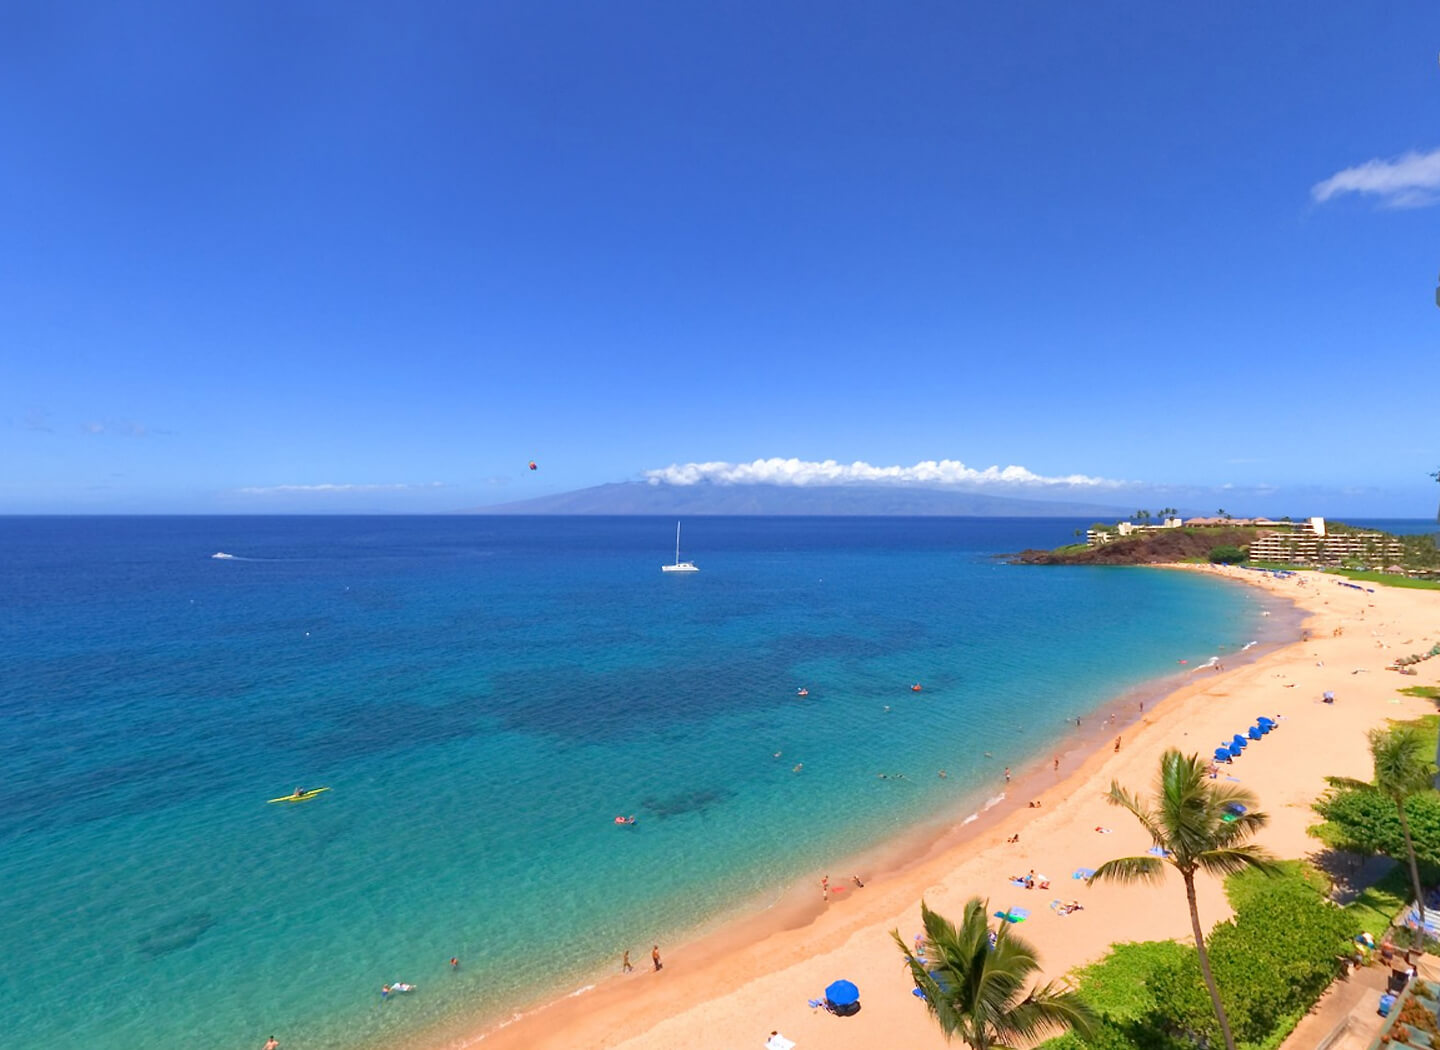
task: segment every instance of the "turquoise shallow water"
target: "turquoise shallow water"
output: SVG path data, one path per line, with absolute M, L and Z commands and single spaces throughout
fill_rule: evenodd
M 1009 567 L 992 553 L 1065 542 L 1079 522 L 940 519 L 699 519 L 686 523 L 686 549 L 703 571 L 681 578 L 658 571 L 672 555 L 673 522 L 648 519 L 0 519 L 0 637 L 3 782 L 0 786 L 0 874 L 10 893 L 0 924 L 8 1036 L 16 1043 L 62 1048 L 257 1046 L 274 1030 L 288 1048 L 335 1048 L 385 1040 L 462 1015 L 495 1014 L 544 990 L 567 990 L 612 967 L 625 947 L 642 963 L 650 945 L 914 825 L 966 806 L 1012 766 L 1063 743 L 1074 718 L 1135 685 L 1254 639 L 1265 625 L 1256 595 L 1186 573 Z M 298 784 L 334 789 L 303 805 L 266 805 Z M 416 983 L 416 994 L 381 1003 L 382 982 Z

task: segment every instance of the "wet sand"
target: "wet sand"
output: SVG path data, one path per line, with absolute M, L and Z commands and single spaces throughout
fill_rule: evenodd
M 1112 778 L 1148 794 L 1160 752 L 1171 746 L 1205 755 L 1265 713 L 1281 725 L 1223 771 L 1254 793 L 1272 820 L 1258 840 L 1279 857 L 1307 856 L 1319 846 L 1304 830 L 1316 820 L 1309 806 L 1329 775 L 1370 776 L 1366 730 L 1391 718 L 1414 718 L 1435 708 L 1429 701 L 1399 696 L 1398 688 L 1440 682 L 1440 658 L 1421 663 L 1414 678 L 1383 669 L 1396 656 L 1426 650 L 1440 638 L 1440 591 L 1375 588 L 1374 593 L 1341 586 L 1339 578 L 1308 572 L 1282 580 L 1233 568 L 1187 568 L 1155 571 L 1205 571 L 1268 590 L 1303 609 L 1308 639 L 1279 647 L 1248 664 L 1192 672 L 1175 692 L 1158 700 L 1147 696 L 1143 716 L 1114 730 L 1124 739 L 1117 753 L 1109 727 L 1097 750 L 1071 746 L 1059 770 L 1029 768 L 1010 788 L 1010 803 L 942 834 L 925 829 L 874 854 L 904 862 L 870 870 L 864 857 L 830 868 L 831 883 L 849 887 L 822 903 L 818 881 L 792 888 L 777 901 L 755 902 L 755 913 L 686 944 L 661 945 L 666 967 L 656 974 L 642 954 L 633 973 L 603 981 L 593 989 L 529 1009 L 506 1025 L 434 1042 L 436 1047 L 698 1050 L 761 1047 L 773 1029 L 796 1041 L 799 1049 L 866 1050 L 877 1046 L 944 1047 L 946 1043 L 917 998 L 889 931 L 896 928 L 907 942 L 919 931 L 919 901 L 956 916 L 971 895 L 988 897 L 991 911 L 1020 906 L 1031 912 L 1020 931 L 1038 947 L 1046 979 L 1102 956 L 1112 942 L 1160 938 L 1189 939 L 1189 922 L 1181 883 L 1174 876 L 1158 887 L 1085 886 L 1070 873 L 1117 856 L 1143 853 L 1150 843 L 1131 816 L 1103 801 Z M 806 1005 L 840 976 L 860 986 L 862 1010 L 841 1019 Z M 1198 890 L 1202 921 L 1214 924 L 1230 914 L 1219 882 L 1202 877 Z M 1014 887 L 1007 877 L 1034 871 L 1050 876 L 1050 889 Z M 1053 899 L 1080 899 L 1085 910 L 1061 917 L 1048 906 Z M 850 870 L 861 871 L 864 888 L 849 884 Z M 1321 703 L 1324 690 L 1335 691 L 1334 705 Z

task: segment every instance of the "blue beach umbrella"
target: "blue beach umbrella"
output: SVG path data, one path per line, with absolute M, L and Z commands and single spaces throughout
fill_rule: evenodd
M 1264 727 L 1275 727 L 1276 723 L 1267 716 L 1257 716 L 1256 723 Z
M 1248 745 L 1245 737 L 1237 733 L 1232 739 L 1231 744 L 1243 749 Z
M 1263 734 L 1262 729 L 1257 725 L 1249 728 L 1247 732 L 1249 739 L 1254 740 L 1259 740 Z
M 1228 746 L 1215 748 L 1214 755 L 1216 761 L 1228 763 L 1231 759 L 1230 752 Z
M 834 1006 L 848 1006 L 857 1002 L 859 997 L 858 989 L 855 984 L 847 980 L 842 979 L 834 982 L 825 989 L 825 998 Z

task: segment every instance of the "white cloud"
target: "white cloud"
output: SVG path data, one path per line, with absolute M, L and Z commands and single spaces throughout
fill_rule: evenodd
M 423 483 L 357 484 L 347 483 L 327 483 L 307 485 L 286 484 L 260 487 L 254 486 L 241 488 L 235 491 L 244 495 L 320 494 L 384 492 L 443 488 L 444 482 L 437 482 Z
M 771 458 L 738 464 L 718 462 L 675 464 L 665 468 L 645 471 L 643 476 L 652 485 L 687 486 L 706 482 L 724 485 L 765 484 L 798 486 L 815 485 L 881 484 L 942 486 L 947 485 L 1007 485 L 1031 487 L 1068 486 L 1099 488 L 1118 488 L 1123 482 L 1077 474 L 1054 477 L 1038 475 L 1021 466 L 991 466 L 978 471 L 957 460 L 923 461 L 911 466 L 876 466 L 860 461 L 843 465 L 831 459 L 821 462 Z
M 1373 159 L 1360 165 L 1342 170 L 1312 187 L 1311 193 L 1315 200 L 1322 203 L 1344 193 L 1370 194 L 1379 197 L 1383 206 L 1396 208 L 1421 207 L 1440 201 L 1440 147 L 1427 153 L 1410 152 L 1390 160 Z
M 169 431 L 158 430 L 153 431 L 144 424 L 126 420 L 115 420 L 99 421 L 94 420 L 81 423 L 81 429 L 85 432 L 91 434 L 107 434 L 140 438 L 148 437 L 152 434 L 169 434 Z

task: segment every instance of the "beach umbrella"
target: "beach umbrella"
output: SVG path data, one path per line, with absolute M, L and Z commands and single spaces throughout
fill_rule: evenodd
M 857 986 L 848 980 L 840 979 L 827 986 L 825 990 L 826 1001 L 833 1011 L 842 1016 L 847 1016 L 857 1011 L 859 995 Z
M 1214 752 L 1214 756 L 1216 761 L 1228 763 L 1231 759 L 1230 752 L 1228 746 L 1222 747 L 1217 747 Z
M 1228 751 L 1231 758 L 1237 758 L 1241 755 L 1244 745 L 1243 743 L 1231 743 L 1228 748 Z
M 1268 726 L 1273 727 L 1277 724 L 1267 716 L 1257 716 L 1256 722 L 1262 726 Z
M 1249 728 L 1247 735 L 1252 740 L 1259 740 L 1263 734 L 1262 729 L 1257 725 Z
M 1243 749 L 1248 745 L 1245 737 L 1238 733 L 1233 736 L 1231 743 Z

